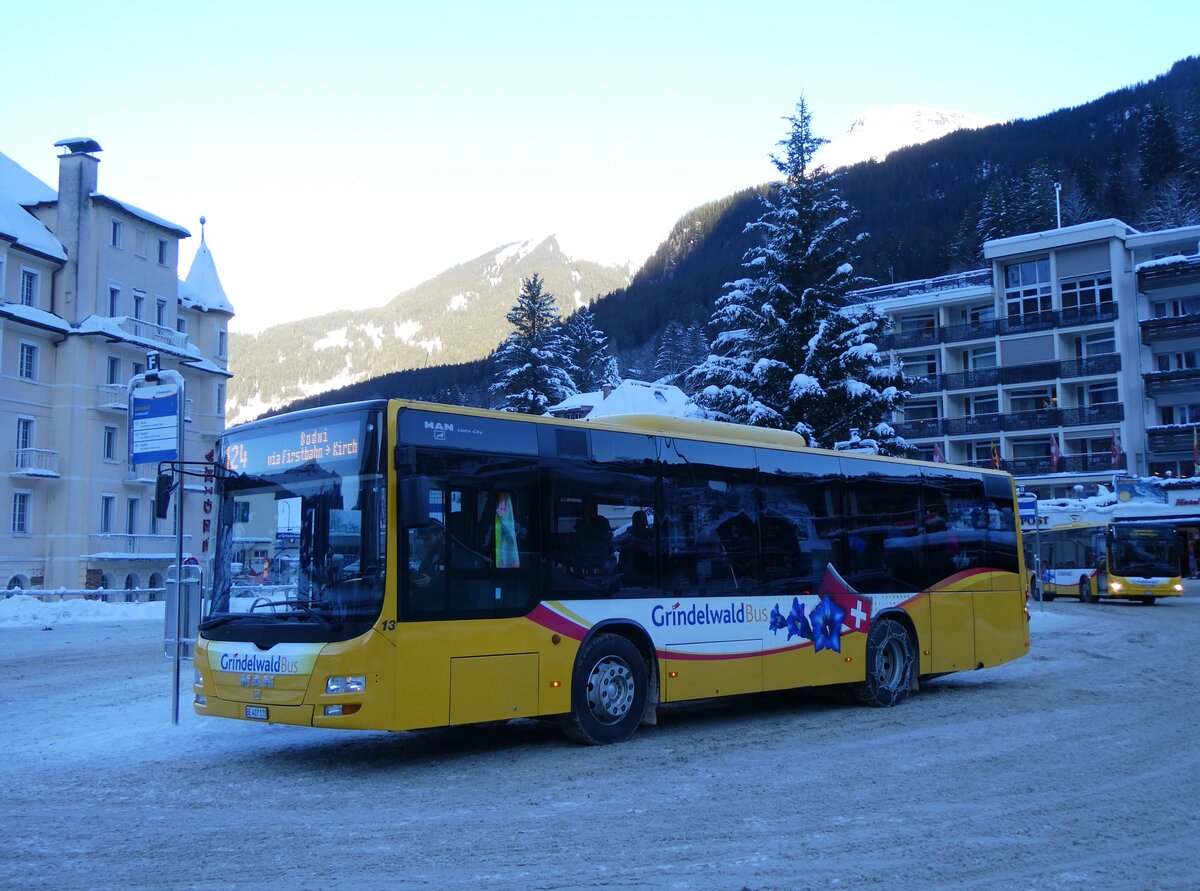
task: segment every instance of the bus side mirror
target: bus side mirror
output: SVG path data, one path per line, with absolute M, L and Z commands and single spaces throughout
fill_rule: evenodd
M 157 475 L 154 499 L 155 515 L 157 519 L 164 519 L 168 517 L 173 479 L 172 473 L 161 473 Z
M 427 525 L 429 521 L 428 511 L 430 488 L 430 483 L 428 478 L 424 476 L 405 476 L 399 482 L 400 512 L 401 521 L 403 528 L 411 528 Z

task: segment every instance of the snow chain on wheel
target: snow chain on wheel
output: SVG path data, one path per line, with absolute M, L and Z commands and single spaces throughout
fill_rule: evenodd
M 585 643 L 577 658 L 572 678 L 572 709 L 564 728 L 568 737 L 577 742 L 592 745 L 620 742 L 633 734 L 640 722 L 645 709 L 648 690 L 647 667 L 640 652 L 629 640 L 619 635 L 600 633 Z
M 905 699 L 909 692 L 915 671 L 915 655 L 912 642 L 905 628 L 896 621 L 884 618 L 873 622 L 868 638 L 866 650 L 866 681 L 851 688 L 853 693 L 860 702 L 877 707 L 886 707 L 896 705 Z

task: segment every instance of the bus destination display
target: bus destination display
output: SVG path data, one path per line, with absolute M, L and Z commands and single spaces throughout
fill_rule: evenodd
M 360 453 L 363 424 L 359 421 L 346 421 L 247 436 L 225 444 L 224 463 L 227 470 L 237 473 L 276 473 L 311 463 L 323 466 L 348 460 L 357 463 Z

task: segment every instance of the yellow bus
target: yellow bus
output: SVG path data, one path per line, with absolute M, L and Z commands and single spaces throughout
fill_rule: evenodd
M 1032 550 L 1039 549 L 1041 570 L 1040 587 L 1042 600 L 1052 601 L 1059 597 L 1073 597 L 1084 603 L 1096 603 L 1103 599 L 1134 600 L 1151 606 L 1160 597 L 1181 596 L 1183 591 L 1177 532 L 1171 523 L 1130 520 L 1112 520 L 1085 512 L 1039 529 L 1036 534 L 1025 533 L 1026 560 L 1033 563 Z
M 1140 601 L 1151 606 L 1160 597 L 1182 596 L 1183 588 L 1178 534 L 1173 523 L 1119 520 L 1109 524 L 1106 536 L 1107 576 L 1102 596 Z
M 537 717 L 558 720 L 572 739 L 591 744 L 618 742 L 655 718 L 658 704 L 818 685 L 844 685 L 871 706 L 898 704 L 924 677 L 997 665 L 1026 655 L 1029 645 L 1023 559 L 1012 478 L 1004 473 L 806 448 L 797 434 L 702 421 L 637 415 L 583 423 L 391 399 L 281 415 L 230 429 L 218 446 L 213 585 L 195 650 L 194 710 L 199 714 L 254 721 L 346 728 L 404 730 Z

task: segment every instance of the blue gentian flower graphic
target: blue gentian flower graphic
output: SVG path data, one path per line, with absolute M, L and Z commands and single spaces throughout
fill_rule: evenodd
M 842 623 L 846 613 L 840 606 L 827 595 L 823 595 L 819 604 L 812 612 L 811 616 L 813 630 L 814 652 L 818 652 L 824 649 L 830 649 L 840 653 L 840 639 Z
M 788 640 L 795 636 L 810 640 L 814 639 L 813 629 L 808 619 L 805 615 L 805 607 L 794 597 L 791 611 L 787 618 Z
M 781 613 L 777 603 L 771 611 L 769 622 L 769 628 L 773 633 L 788 626 Z

